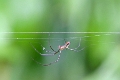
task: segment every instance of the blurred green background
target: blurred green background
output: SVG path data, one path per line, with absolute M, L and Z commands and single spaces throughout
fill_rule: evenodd
M 16 33 L 17 34 L 5 33 L 2 32 L 120 32 L 120 0 L 0 0 L 0 80 L 120 80 L 120 57 L 119 59 L 120 53 L 120 34 L 112 34 L 108 35 L 104 34 L 52 34 L 48 37 L 48 34 L 30 34 L 24 33 L 22 34 Z M 50 38 L 52 47 L 57 50 L 59 45 L 64 45 L 64 38 L 68 38 L 65 40 L 71 41 L 70 47 L 73 48 L 78 45 L 80 39 L 70 39 L 70 37 L 83 37 L 81 40 L 81 45 L 79 49 L 86 47 L 85 49 L 77 53 L 73 51 L 67 50 L 62 51 L 62 53 L 60 61 L 50 66 L 46 67 L 40 65 L 31 59 L 32 56 L 36 60 L 43 63 L 48 63 L 54 61 L 58 55 L 51 57 L 44 57 L 39 55 L 32 47 L 29 43 L 30 41 L 41 53 L 45 53 L 39 43 L 42 43 L 43 46 L 49 50 L 50 50 L 48 40 L 46 39 L 16 39 L 18 38 Z M 60 38 L 63 40 L 55 40 L 51 39 L 52 38 Z M 84 36 L 93 36 L 88 38 Z M 101 36 L 94 36 L 99 35 Z

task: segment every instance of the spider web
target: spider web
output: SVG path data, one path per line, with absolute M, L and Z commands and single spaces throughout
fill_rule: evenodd
M 75 39 L 80 37 L 85 38 L 93 37 L 97 36 L 98 37 L 102 35 L 103 36 L 104 35 L 108 36 L 109 35 L 119 35 L 120 33 L 120 32 L 0 32 L 0 37 L 1 35 L 0 40 L 41 40 L 45 39 L 43 40 L 48 39 L 59 39 L 59 40 L 64 38 L 62 37 L 59 36 L 63 35 L 62 36 L 65 34 L 66 35 L 70 35 L 72 36 L 68 37 L 67 38 L 71 39 Z M 54 38 L 51 38 L 51 36 L 48 36 L 49 34 L 52 35 L 56 34 L 58 36 Z M 39 37 L 37 35 L 44 35 L 45 36 L 46 34 L 46 37 Z M 16 37 L 11 35 L 21 36 L 19 37 Z M 37 36 L 37 37 L 29 37 L 31 36 Z M 22 36 L 23 36 L 25 37 L 20 37 Z M 65 39 L 67 37 L 64 37 Z
M 36 44 L 41 43 L 45 43 L 41 45 L 47 44 L 45 46 L 47 45 L 49 49 L 49 39 L 51 43 L 51 46 L 52 44 L 57 50 L 59 45 L 64 45 L 65 41 L 70 41 L 71 43 L 71 45 L 70 46 L 74 48 L 78 43 L 79 45 L 79 41 L 81 38 L 80 44 L 84 44 L 88 43 L 88 45 L 86 46 L 97 45 L 99 43 L 104 44 L 108 44 L 115 43 L 120 33 L 120 32 L 0 32 L 0 37 L 1 35 L 0 40 L 2 45 L 3 43 L 3 45 L 12 41 L 26 43 L 30 42 L 34 44 L 34 43 Z M 57 49 L 56 47 L 57 45 Z
M 99 44 L 106 45 L 110 45 L 110 46 L 116 43 L 117 42 L 119 37 L 117 36 L 120 36 L 120 32 L 2 32 L 0 33 L 1 37 L 0 39 L 1 45 L 4 44 L 2 45 L 12 42 L 19 42 L 23 44 L 28 44 L 30 42 L 34 45 L 36 49 L 40 51 L 42 53 L 46 53 L 45 50 L 46 49 L 52 51 L 50 48 L 50 44 L 53 48 L 53 49 L 57 51 L 58 50 L 58 46 L 61 45 L 61 46 L 65 44 L 66 41 L 70 41 L 71 45 L 70 43 L 70 48 L 77 48 L 80 42 L 80 46 L 77 50 L 83 51 L 87 48 L 89 47 L 94 48 L 95 48 L 96 45 L 101 45 Z M 35 51 L 30 44 L 27 46 L 31 47 L 31 49 L 35 52 L 33 53 L 37 53 Z M 57 58 L 52 58 L 51 62 L 52 61 L 53 61 Z M 74 53 L 76 52 L 72 52 L 70 53 Z M 49 59 L 48 56 L 47 58 Z M 41 45 L 43 46 L 40 46 Z

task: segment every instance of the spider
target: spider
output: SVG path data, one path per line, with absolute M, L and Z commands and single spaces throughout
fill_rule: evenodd
M 60 53 L 58 56 L 57 60 L 56 60 L 53 62 L 51 62 L 47 64 L 43 64 L 37 61 L 32 58 L 33 60 L 39 64 L 41 64 L 43 66 L 48 66 L 55 63 L 59 61 L 61 55 L 61 51 L 65 49 L 67 49 L 73 51 L 78 52 L 84 49 L 78 50 L 76 50 L 80 47 L 81 37 L 79 43 L 77 47 L 73 49 L 69 48 L 70 44 L 70 41 L 67 41 L 66 43 L 66 40 L 64 45 L 60 46 L 59 44 L 58 49 L 59 50 L 55 51 L 50 44 L 50 39 L 49 42 L 49 46 L 52 51 L 48 51 L 44 48 L 46 47 L 43 47 L 41 44 L 41 46 L 43 49 L 44 50 L 47 52 L 52 53 L 50 54 L 43 54 L 41 53 L 30 43 L 34 50 L 42 56 L 54 56 L 56 54 Z

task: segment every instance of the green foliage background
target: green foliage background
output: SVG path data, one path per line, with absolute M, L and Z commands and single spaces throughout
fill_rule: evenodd
M 39 44 L 35 43 L 36 42 L 42 43 L 47 48 L 50 46 L 43 40 L 9 40 L 5 39 L 5 40 L 1 39 L 0 42 L 0 80 L 120 80 L 120 51 L 119 34 L 114 34 L 114 35 L 99 37 L 98 38 L 94 37 L 89 38 L 90 41 L 84 43 L 80 43 L 84 46 L 88 46 L 93 43 L 98 44 L 93 46 L 88 47 L 84 50 L 78 53 L 72 52 L 68 50 L 62 52 L 62 57 L 59 62 L 48 67 L 44 67 L 34 62 L 31 58 L 31 55 L 35 59 L 41 62 L 53 61 L 55 58 L 52 59 L 48 57 L 42 57 L 34 51 L 34 49 L 30 46 L 29 42 L 32 42 L 42 54 L 43 51 Z M 120 0 L 0 0 L 0 32 L 120 32 Z M 0 33 L 0 38 L 47 38 L 49 34 L 14 34 Z M 61 37 L 65 38 L 71 36 L 81 36 L 81 34 L 51 34 L 50 37 Z M 56 45 L 63 45 L 64 41 L 59 43 L 51 39 L 51 43 L 54 48 L 59 47 Z M 102 41 L 107 44 L 96 43 L 97 41 Z M 114 44 L 109 44 L 109 42 L 113 41 L 116 43 Z M 84 35 L 92 36 L 92 34 L 84 34 Z

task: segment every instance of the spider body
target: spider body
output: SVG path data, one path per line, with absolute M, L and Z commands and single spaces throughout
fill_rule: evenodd
M 62 46 L 60 46 L 59 44 L 58 49 L 59 50 L 55 51 L 50 44 L 50 39 L 49 41 L 49 45 L 52 51 L 49 51 L 45 49 L 45 46 L 44 48 L 41 44 L 41 46 L 43 49 L 44 50 L 47 52 L 52 53 L 50 54 L 41 54 L 30 42 L 31 45 L 37 53 L 38 53 L 42 56 L 53 56 L 58 53 L 60 53 L 58 56 L 57 60 L 55 60 L 55 61 L 48 64 L 43 64 L 36 61 L 37 63 L 43 65 L 44 66 L 48 66 L 59 61 L 61 53 L 62 50 L 67 49 L 73 51 L 78 52 L 84 49 L 78 50 L 77 50 L 80 46 L 80 41 L 79 44 L 76 48 L 73 49 L 69 48 L 70 44 L 70 41 L 65 42 L 67 41 L 64 42 L 66 43 Z M 81 37 L 80 40 L 81 42 Z M 35 61 L 34 58 L 33 60 Z

